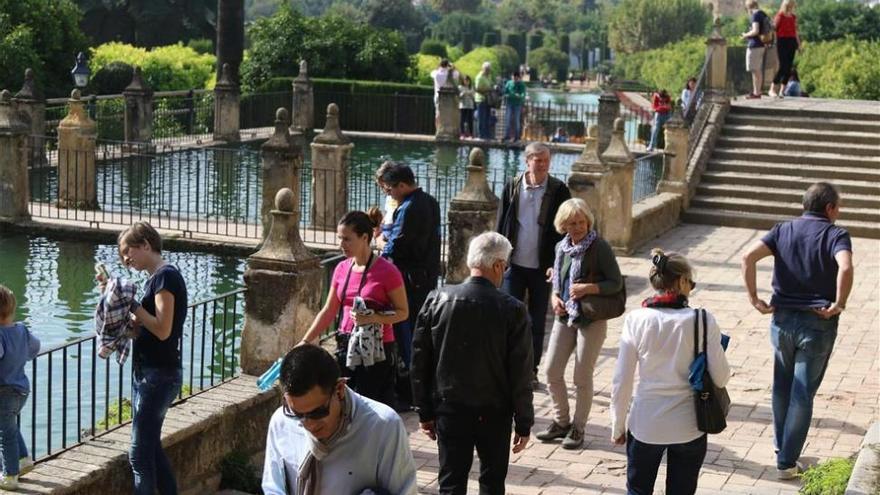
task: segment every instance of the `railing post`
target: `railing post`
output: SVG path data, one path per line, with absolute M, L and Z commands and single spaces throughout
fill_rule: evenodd
M 349 162 L 354 145 L 342 132 L 339 125 L 339 107 L 334 103 L 330 103 L 327 109 L 326 125 L 323 131 L 315 137 L 311 145 L 312 167 L 312 191 L 311 224 L 314 228 L 335 230 L 338 221 L 348 208 L 348 188 Z
M 195 123 L 195 113 L 194 90 L 190 89 L 187 94 L 186 100 L 187 110 L 187 135 L 191 135 L 194 133 Z
M 272 136 L 261 146 L 262 198 L 261 214 L 262 224 L 262 238 L 265 242 L 271 226 L 271 211 L 274 205 L 275 194 L 282 188 L 289 188 L 293 191 L 295 204 L 300 206 L 298 185 L 300 181 L 299 174 L 302 164 L 302 150 L 294 141 L 288 131 L 288 112 L 284 107 L 276 110 L 275 130 Z
M 683 208 L 687 208 L 689 202 L 687 192 L 686 175 L 688 156 L 688 140 L 689 130 L 681 117 L 680 112 L 676 110 L 665 126 L 664 175 L 657 188 L 657 193 L 666 192 L 682 195 Z
M 605 181 L 604 194 L 600 199 L 603 218 L 600 231 L 604 238 L 616 249 L 623 252 L 628 252 L 630 248 L 631 234 L 633 221 L 632 210 L 632 202 L 635 162 L 625 143 L 624 130 L 624 121 L 621 117 L 614 120 L 612 135 L 607 148 L 600 156 L 603 163 L 607 166 L 609 171 Z
M 69 113 L 58 125 L 58 208 L 97 209 L 96 172 L 95 162 L 96 156 L 96 123 L 88 117 L 79 89 L 74 89 L 68 102 Z
M 605 152 L 609 144 L 614 126 L 615 120 L 619 117 L 620 109 L 620 101 L 615 91 L 611 87 L 602 93 L 599 98 L 598 119 L 598 152 L 600 155 Z
M 36 86 L 33 69 L 28 68 L 25 72 L 24 84 L 19 92 L 15 94 L 13 101 L 20 116 L 29 127 L 29 143 L 30 153 L 28 158 L 30 167 L 41 167 L 46 166 L 48 162 L 45 152 L 45 137 L 46 103 L 43 95 Z
M 291 131 L 308 132 L 314 128 L 314 91 L 313 84 L 308 75 L 308 66 L 306 60 L 301 60 L 298 75 L 294 80 L 292 84 L 292 100 L 291 113 L 292 111 Z
M 248 258 L 248 267 L 244 274 L 244 279 L 247 290 L 245 302 L 245 317 L 241 340 L 241 364 L 243 373 L 258 376 L 278 358 L 282 356 L 300 340 L 320 309 L 322 290 L 322 275 L 319 259 L 306 248 L 299 234 L 300 211 L 294 191 L 284 187 L 275 195 L 275 208 L 270 213 L 272 218 L 270 230 L 260 249 Z M 294 184 L 294 189 L 300 185 Z
M 213 137 L 214 141 L 236 142 L 240 140 L 239 128 L 240 124 L 240 99 L 239 88 L 232 79 L 229 64 L 224 63 L 222 69 L 220 78 L 215 85 L 214 94 L 214 106 L 215 104 Z
M 12 94 L 7 90 L 3 90 L 0 94 L 0 218 L 18 221 L 29 219 L 28 206 L 29 197 L 27 141 L 28 137 L 28 127 L 21 119 L 19 113 L 13 105 Z
M 720 17 L 716 16 L 713 25 L 712 31 L 706 42 L 706 55 L 710 65 L 707 69 L 706 79 L 707 83 L 707 94 L 717 96 L 722 96 L 726 95 L 727 83 L 727 45 L 726 40 L 720 31 L 721 24 Z
M 435 139 L 438 141 L 455 141 L 459 139 L 460 110 L 458 107 L 458 95 L 456 87 L 453 84 L 451 75 L 439 90 L 437 109 L 437 127 L 435 133 Z
M 610 169 L 601 161 L 598 151 L 598 125 L 589 125 L 583 151 L 572 165 L 570 174 L 567 182 L 573 197 L 581 198 L 587 203 L 594 215 L 597 231 L 604 235 L 604 225 L 607 214 L 604 210 L 603 198 L 606 196 L 605 191 L 607 187 L 607 179 L 610 174 Z
M 475 147 L 470 151 L 466 183 L 461 191 L 451 200 L 448 210 L 448 230 L 449 234 L 447 258 L 446 283 L 459 283 L 468 277 L 469 271 L 466 262 L 468 246 L 472 238 L 484 232 L 492 230 L 496 215 L 499 200 L 489 187 L 486 174 L 485 154 L 481 149 Z
M 123 94 L 125 103 L 124 120 L 124 140 L 128 143 L 150 143 L 152 138 L 153 118 L 153 92 L 143 79 L 140 66 L 135 66 L 131 83 L 124 89 Z

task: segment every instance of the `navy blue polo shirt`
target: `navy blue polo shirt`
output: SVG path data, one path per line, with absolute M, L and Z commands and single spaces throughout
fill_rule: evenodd
M 834 256 L 841 251 L 852 251 L 851 238 L 846 230 L 833 224 L 822 214 L 805 212 L 800 218 L 777 224 L 761 240 L 772 252 L 775 258 L 772 284 L 774 291 L 770 304 L 777 308 L 801 309 L 826 307 L 836 300 L 838 265 Z

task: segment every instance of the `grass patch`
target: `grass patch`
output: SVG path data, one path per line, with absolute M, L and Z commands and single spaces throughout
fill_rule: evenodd
M 799 492 L 804 495 L 842 495 L 844 494 L 855 463 L 854 459 L 833 458 L 810 468 L 802 474 L 803 486 Z

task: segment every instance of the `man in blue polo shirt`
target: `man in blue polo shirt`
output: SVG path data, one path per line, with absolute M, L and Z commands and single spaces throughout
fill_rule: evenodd
M 752 307 L 764 314 L 772 313 L 771 338 L 775 353 L 772 403 L 777 459 L 777 475 L 779 479 L 793 479 L 801 469 L 797 461 L 804 445 L 812 416 L 813 399 L 822 380 L 836 339 L 839 315 L 845 308 L 853 282 L 852 247 L 850 237 L 846 230 L 833 224 L 840 214 L 840 197 L 834 186 L 828 183 L 819 182 L 810 186 L 803 197 L 804 214 L 799 218 L 778 224 L 759 241 L 754 243 L 742 257 L 742 273 Z M 774 257 L 773 294 L 769 305 L 756 294 L 756 261 L 772 255 Z

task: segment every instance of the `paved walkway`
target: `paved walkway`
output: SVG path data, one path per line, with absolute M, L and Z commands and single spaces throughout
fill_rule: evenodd
M 796 494 L 799 481 L 780 482 L 775 479 L 771 416 L 772 353 L 768 337 L 769 316 L 760 315 L 749 306 L 740 278 L 740 256 L 744 248 L 762 235 L 764 231 L 686 224 L 655 240 L 631 256 L 618 258 L 623 273 L 628 276 L 629 307 L 636 307 L 649 293 L 646 277 L 649 266 L 648 252 L 654 246 L 685 253 L 696 266 L 698 287 L 690 303 L 711 309 L 724 331 L 732 336 L 728 357 L 734 374 L 728 386 L 733 402 L 728 428 L 722 434 L 710 436 L 709 449 L 700 479 L 698 494 Z M 813 422 L 802 459 L 811 464 L 832 457 L 846 457 L 855 453 L 866 430 L 878 415 L 878 375 L 878 334 L 880 283 L 879 240 L 854 239 L 855 284 L 847 309 L 841 318 L 837 342 L 823 383 L 816 398 Z M 565 451 L 557 444 L 532 443 L 524 452 L 512 457 L 507 482 L 509 494 L 562 494 L 625 493 L 625 451 L 610 444 L 609 404 L 611 384 L 622 318 L 609 322 L 608 336 L 601 353 L 595 375 L 595 395 L 583 450 Z M 418 431 L 416 414 L 405 415 L 417 464 L 420 493 L 437 493 L 437 446 Z M 544 389 L 535 393 L 536 432 L 546 427 L 552 417 L 549 395 Z M 761 296 L 769 297 L 772 261 L 760 262 L 758 278 Z M 661 494 L 665 472 L 661 466 L 656 492 Z M 476 469 L 472 470 L 471 493 L 477 493 Z M 566 371 L 571 376 L 573 365 Z

